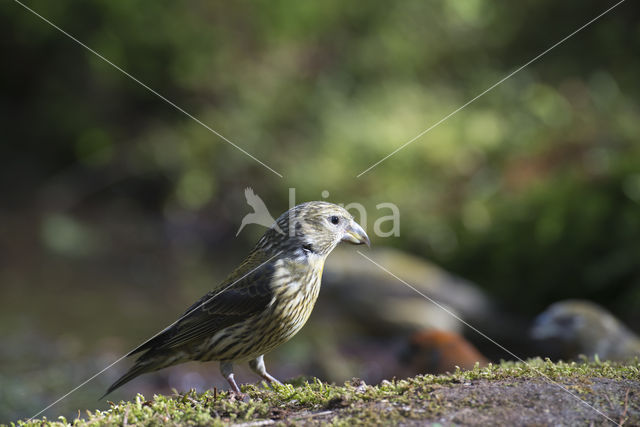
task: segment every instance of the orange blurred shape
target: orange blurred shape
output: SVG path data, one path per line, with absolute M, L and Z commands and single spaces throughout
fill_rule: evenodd
M 410 338 L 408 347 L 402 357 L 408 375 L 425 374 L 438 374 L 455 371 L 457 366 L 464 370 L 473 369 L 477 361 L 482 367 L 490 362 L 471 344 L 458 334 L 440 330 L 427 330 L 415 333 Z

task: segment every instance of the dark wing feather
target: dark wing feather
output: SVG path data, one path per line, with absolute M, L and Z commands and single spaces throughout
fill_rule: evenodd
M 266 309 L 274 296 L 270 284 L 275 269 L 272 261 L 261 266 L 257 261 L 261 258 L 254 253 L 215 290 L 211 291 L 194 304 L 183 314 L 178 322 L 165 330 L 157 336 L 130 352 L 128 356 L 147 350 L 161 350 L 178 347 L 193 342 L 197 342 L 211 336 L 220 330 L 239 322 Z

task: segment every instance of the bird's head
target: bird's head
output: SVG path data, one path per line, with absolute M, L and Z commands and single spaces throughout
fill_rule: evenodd
M 363 228 L 358 224 L 347 210 L 335 204 L 321 201 L 313 201 L 297 205 L 281 215 L 275 222 L 283 233 L 279 233 L 273 228 L 267 231 L 261 242 L 274 244 L 276 240 L 278 249 L 285 251 L 311 253 L 322 256 L 326 256 L 341 242 L 370 245 L 370 240 Z
M 530 332 L 531 337 L 539 341 L 552 340 L 562 347 L 560 351 L 563 357 L 571 358 L 580 354 L 591 356 L 598 353 L 600 357 L 607 357 L 607 346 L 623 339 L 632 333 L 607 310 L 592 302 L 580 300 L 568 300 L 554 303 L 544 312 L 536 318 Z

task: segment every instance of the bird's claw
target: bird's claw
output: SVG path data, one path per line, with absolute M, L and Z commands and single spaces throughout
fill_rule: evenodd
M 239 392 L 231 391 L 229 393 L 229 400 L 232 402 L 239 401 L 247 403 L 250 401 L 250 397 L 247 394 Z

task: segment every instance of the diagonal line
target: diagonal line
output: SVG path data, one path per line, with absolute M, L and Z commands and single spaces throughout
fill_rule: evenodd
M 189 310 L 172 323 L 158 332 L 130 351 L 83 382 L 53 402 L 29 418 L 29 421 L 41 414 L 61 401 L 118 363 L 124 359 L 133 351 L 137 348 L 149 342 L 179 322 L 187 316 L 205 305 L 222 293 L 257 270 L 282 253 L 282 251 L 280 251 L 238 279 L 233 282 L 199 305 L 191 310 Z
M 605 15 L 627 0 L 621 0 L 609 8 L 577 29 L 536 56 L 510 73 L 458 108 L 448 114 L 438 121 L 409 140 L 386 156 L 370 166 L 355 177 L 359 178 L 363 175 L 415 141 L 459 112 L 475 101 L 489 92 L 522 70 L 548 53 L 552 50 L 572 37 Z
M 278 176 L 282 178 L 284 176 L 236 144 L 226 137 L 209 126 L 167 98 L 138 79 L 111 61 L 52 22 L 24 4 L 18 0 L 13 0 L 18 4 L 60 32 L 68 37 L 87 50 L 95 55 L 132 80 L 170 105 L 209 131 L 228 143 Z
M 556 386 L 568 393 L 573 397 L 598 413 L 608 420 L 617 425 L 621 425 L 612 419 L 589 403 L 578 396 L 559 383 L 553 380 L 536 368 L 530 365 L 524 360 L 482 332 L 465 321 L 453 312 L 445 307 L 393 273 L 383 266 L 357 250 L 357 253 L 369 261 L 388 274 L 416 292 L 423 297 L 477 333 L 492 343 L 542 376 L 548 383 Z

